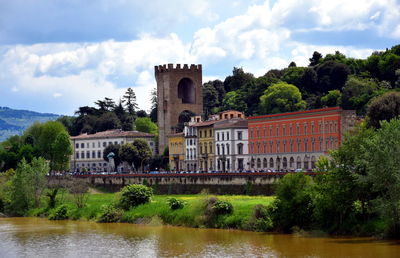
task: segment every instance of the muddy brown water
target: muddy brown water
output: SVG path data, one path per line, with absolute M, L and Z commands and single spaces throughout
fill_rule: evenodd
M 34 218 L 0 218 L 0 257 L 58 257 L 76 257 L 80 258 L 93 257 L 229 257 L 384 257 L 400 257 L 400 241 L 385 241 L 368 238 L 341 238 L 319 237 L 307 237 L 296 235 L 275 234 L 251 232 L 235 230 L 197 229 L 181 227 L 140 225 L 119 223 L 104 224 L 80 221 L 50 221 L 46 219 Z

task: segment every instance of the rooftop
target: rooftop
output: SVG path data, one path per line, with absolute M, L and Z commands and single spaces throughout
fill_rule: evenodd
M 70 138 L 74 140 L 79 139 L 90 139 L 105 138 L 126 137 L 154 137 L 154 135 L 152 134 L 136 131 L 123 131 L 120 129 L 112 129 L 114 130 L 110 130 L 94 133 L 96 134 L 86 134 L 88 133 L 81 134 L 77 136 L 73 136 Z

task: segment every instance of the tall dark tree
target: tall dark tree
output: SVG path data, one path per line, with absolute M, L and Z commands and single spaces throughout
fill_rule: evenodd
M 368 120 L 368 125 L 376 128 L 380 128 L 380 121 L 389 121 L 394 118 L 398 118 L 400 115 L 400 92 L 389 92 L 385 94 L 372 100 L 371 104 L 369 105 L 367 113 Z
M 316 51 L 315 50 L 312 56 L 309 60 L 310 62 L 309 66 L 313 66 L 317 65 L 322 57 L 322 54 Z
M 125 93 L 125 94 L 123 97 L 123 102 L 125 105 L 130 115 L 135 115 L 136 109 L 138 109 L 138 106 L 135 93 L 132 88 L 129 87 Z
M 104 100 L 99 100 L 94 103 L 99 107 L 99 111 L 102 113 L 108 112 L 113 110 L 114 109 L 116 105 L 114 101 L 112 99 L 105 97 Z
M 240 89 L 242 86 L 254 79 L 254 78 L 253 74 L 249 73 L 245 73 L 243 69 L 241 68 L 234 67 L 233 69 L 232 76 L 227 76 L 224 82 L 224 87 L 226 92 Z
M 157 106 L 158 108 L 157 99 L 157 90 L 158 89 L 154 88 L 151 93 L 151 104 L 152 104 L 151 108 L 150 117 L 152 121 L 156 123 L 157 121 Z

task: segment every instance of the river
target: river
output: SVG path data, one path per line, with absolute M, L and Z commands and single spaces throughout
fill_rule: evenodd
M 155 226 L 118 223 L 103 224 L 99 223 L 79 221 L 50 221 L 46 219 L 34 218 L 0 218 L 0 257 L 58 257 L 76 257 L 80 258 L 93 257 L 230 257 L 369 257 L 400 257 L 400 241 L 382 241 L 369 238 L 335 238 L 307 237 L 295 235 L 290 235 L 250 232 L 235 230 L 200 229 L 166 226 Z

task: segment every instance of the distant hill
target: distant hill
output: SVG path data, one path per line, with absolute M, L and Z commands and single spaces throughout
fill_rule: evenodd
M 56 120 L 59 116 L 59 115 L 48 113 L 42 113 L 26 110 L 19 110 L 13 109 L 6 107 L 0 107 L 0 142 L 4 141 L 9 137 L 13 135 L 21 135 L 25 129 L 35 122 L 45 122 L 51 120 Z

